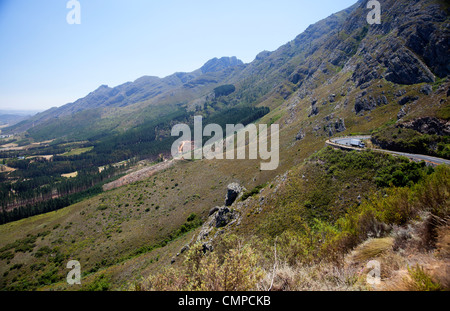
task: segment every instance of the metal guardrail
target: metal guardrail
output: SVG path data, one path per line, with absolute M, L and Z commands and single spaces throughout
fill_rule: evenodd
M 371 148 L 367 149 L 372 151 L 379 152 L 388 153 L 395 156 L 403 156 L 413 161 L 423 161 L 434 166 L 443 164 L 450 165 L 450 161 L 445 159 L 438 158 L 425 155 L 413 154 L 406 153 L 387 150 L 381 149 L 374 149 Z M 361 136 L 359 137 L 341 137 L 326 141 L 326 145 L 338 148 L 345 150 L 351 150 L 362 151 L 368 148 L 360 148 L 334 142 L 333 140 L 346 139 L 360 139 L 362 140 L 366 139 L 370 139 L 370 136 Z

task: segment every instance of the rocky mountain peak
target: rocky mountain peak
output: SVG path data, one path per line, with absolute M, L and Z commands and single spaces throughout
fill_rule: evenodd
M 218 58 L 214 58 L 205 63 L 201 68 L 202 73 L 215 72 L 231 67 L 239 66 L 245 64 L 240 60 L 238 59 L 234 56 L 230 57 L 223 57 L 219 59 Z

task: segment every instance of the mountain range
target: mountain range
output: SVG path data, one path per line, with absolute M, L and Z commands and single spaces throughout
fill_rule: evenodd
M 106 191 L 60 210 L 0 226 L 0 273 L 3 277 L 0 289 L 72 289 L 66 282 L 64 260 L 75 258 L 81 262 L 84 272 L 82 289 L 197 290 L 396 289 L 448 289 L 448 261 L 449 171 L 447 166 L 436 167 L 368 150 L 347 152 L 324 146 L 331 136 L 373 136 L 365 142 L 371 148 L 387 146 L 406 152 L 413 150 L 450 159 L 450 80 L 450 4 L 444 0 L 382 0 L 381 24 L 367 24 L 367 0 L 359 0 L 355 4 L 308 27 L 304 32 L 274 51 L 262 51 L 248 65 L 234 57 L 214 58 L 192 73 L 176 73 L 165 78 L 143 77 L 113 88 L 104 85 L 76 102 L 42 112 L 3 131 L 23 134 L 31 140 L 61 139 L 62 150 L 52 161 L 70 162 L 63 157 L 66 144 L 81 140 L 82 155 L 71 154 L 73 161 L 94 160 L 117 153 L 116 162 L 125 160 L 149 144 L 161 153 L 171 125 L 190 120 L 194 114 L 204 115 L 207 121 L 222 122 L 242 120 L 244 112 L 251 114 L 250 122 L 280 125 L 280 165 L 275 171 L 260 171 L 259 161 L 249 160 L 226 161 L 216 160 L 181 161 L 126 185 Z M 367 262 L 374 258 L 382 263 L 382 283 L 373 287 L 361 284 Z M 95 170 L 102 164 L 92 161 Z M 147 164 L 135 164 L 138 170 Z
M 190 73 L 176 73 L 164 78 L 146 76 L 113 88 L 103 85 L 85 97 L 59 108 L 50 109 L 12 127 L 9 131 L 17 132 L 26 131 L 40 139 L 48 139 L 72 134 L 64 131 L 50 131 L 65 122 L 76 122 L 79 118 L 78 132 L 88 125 L 92 134 L 98 132 L 89 125 L 94 122 L 105 131 L 136 126 L 152 115 L 151 107 L 162 105 L 180 105 L 187 106 L 200 101 L 216 87 L 228 83 L 235 84 L 238 90 L 233 99 L 252 105 L 262 102 L 266 96 L 280 96 L 285 100 L 310 96 L 316 88 L 324 83 L 330 83 L 338 77 L 346 75 L 345 94 L 358 88 L 366 89 L 375 81 L 384 81 L 398 85 L 411 85 L 421 83 L 432 83 L 449 75 L 450 69 L 448 58 L 449 42 L 449 30 L 446 26 L 449 17 L 441 7 L 446 5 L 445 1 L 409 1 L 405 12 L 398 12 L 400 4 L 395 1 L 383 1 L 383 6 L 389 8 L 380 25 L 368 25 L 363 17 L 369 12 L 364 1 L 359 1 L 354 6 L 333 15 L 311 26 L 303 33 L 274 52 L 265 51 L 258 54 L 253 62 L 246 64 L 234 57 L 213 58 L 201 68 Z M 355 100 L 367 103 L 357 110 L 369 109 L 373 102 L 365 95 Z

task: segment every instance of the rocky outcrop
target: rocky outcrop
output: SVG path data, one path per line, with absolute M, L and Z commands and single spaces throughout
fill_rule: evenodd
M 398 124 L 397 127 L 402 128 L 412 129 L 419 132 L 423 134 L 446 136 L 450 135 L 450 121 L 447 121 L 432 117 L 425 117 L 421 118 L 415 119 L 411 121 Z
M 330 103 L 334 103 L 336 100 L 336 94 L 331 94 L 329 97 L 329 101 Z
M 221 207 L 216 207 L 212 208 L 209 212 L 208 217 L 212 215 L 217 212 L 220 208 Z
M 398 101 L 398 104 L 402 105 L 402 106 L 407 104 L 418 100 L 420 98 L 417 96 L 406 96 L 404 97 Z
M 389 104 L 389 103 L 385 95 L 380 95 L 375 97 L 371 95 L 366 96 L 367 93 L 365 91 L 362 93 L 356 98 L 355 103 L 355 107 L 354 107 L 356 114 L 357 114 L 363 111 L 371 111 L 380 106 Z
M 396 52 L 385 55 L 384 65 L 386 66 L 387 70 L 385 77 L 387 81 L 399 84 L 404 84 L 409 85 L 426 82 L 428 83 L 435 82 L 435 76 L 427 66 L 412 52 L 401 46 Z
M 330 137 L 337 133 L 338 133 L 342 132 L 346 130 L 344 119 L 337 119 L 337 120 L 330 122 L 326 125 L 326 130 L 328 134 Z
M 426 9 L 420 8 L 420 2 L 416 5 L 412 6 L 409 10 L 411 15 L 415 17 L 413 22 L 405 23 L 399 30 L 399 34 L 406 39 L 406 46 L 412 51 L 421 57 L 427 65 L 434 73 L 440 77 L 444 77 L 450 74 L 449 49 L 450 40 L 448 40 L 450 33 L 448 26 L 440 27 L 438 23 L 444 23 L 448 17 L 445 10 L 437 3 L 432 3 L 426 4 Z M 406 16 L 402 18 L 406 19 Z
M 345 124 L 344 119 L 340 119 L 338 120 L 334 123 L 334 127 L 335 131 L 339 133 L 345 131 L 346 129 L 346 128 Z
M 371 81 L 381 78 L 377 71 L 377 62 L 373 59 L 368 60 L 370 61 L 359 62 L 356 66 L 356 67 L 352 76 L 353 81 L 355 81 L 357 87 L 362 87 L 361 89 L 367 88 L 368 85 L 370 85 Z
M 225 200 L 225 206 L 231 206 L 242 192 L 243 188 L 237 183 L 232 183 L 228 185 L 227 190 L 227 194 Z
M 210 60 L 206 63 L 200 69 L 202 73 L 216 72 L 227 68 L 232 67 L 243 65 L 242 61 L 233 56 L 234 57 L 223 57 L 219 59 L 218 58 L 214 58 Z
M 216 228 L 220 228 L 225 226 L 229 224 L 235 217 L 235 213 L 227 207 L 226 206 L 220 208 L 215 215 L 215 226 Z
M 306 135 L 305 131 L 303 130 L 305 129 L 300 129 L 300 130 L 297 134 L 295 139 L 297 140 L 295 141 L 299 141 L 304 139 Z
M 313 105 L 311 111 L 308 116 L 309 117 L 311 117 L 319 114 L 319 108 L 317 106 Z
M 432 86 L 428 84 L 421 86 L 420 92 L 426 95 L 431 95 L 431 94 L 433 91 Z
M 410 110 L 410 107 L 406 105 L 404 106 L 402 106 L 402 107 L 397 115 L 397 119 L 400 120 L 406 116 Z
M 244 187 L 237 183 L 232 183 L 227 186 L 227 192 L 225 202 L 225 206 L 217 207 L 212 208 L 208 214 L 208 218 L 203 225 L 201 230 L 197 237 L 197 241 L 211 240 L 213 237 L 209 236 L 214 229 L 224 228 L 237 220 L 239 213 L 235 209 L 231 207 L 236 201 L 245 191 Z M 206 243 L 210 246 L 205 247 L 207 249 L 211 249 L 210 244 Z M 217 231 L 216 234 L 217 234 L 222 231 Z
M 399 84 L 410 85 L 421 83 L 431 83 L 436 80 L 436 76 L 443 78 L 450 75 L 449 44 L 450 31 L 446 21 L 448 14 L 442 5 L 428 1 L 410 1 L 406 2 L 391 0 L 385 0 L 382 5 L 390 9 L 384 11 L 382 24 L 377 27 L 371 27 L 366 31 L 356 36 L 356 55 L 361 59 L 352 65 L 354 69 L 352 78 L 358 87 L 375 80 L 384 78 L 388 81 Z M 361 9 L 368 1 L 360 1 Z M 371 39 L 374 35 L 378 36 L 376 40 Z

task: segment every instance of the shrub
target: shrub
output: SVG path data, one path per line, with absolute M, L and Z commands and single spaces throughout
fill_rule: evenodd
M 0 259 L 4 260 L 8 260 L 8 261 L 14 258 L 14 253 L 10 251 L 5 252 L 0 254 Z
M 104 204 L 102 204 L 98 206 L 97 209 L 97 210 L 102 211 L 106 210 L 107 208 L 108 210 L 108 206 Z
M 83 290 L 88 291 L 108 291 L 111 287 L 111 280 L 110 276 L 106 276 L 105 274 L 101 274 L 101 275 L 95 278 L 95 280 L 86 286 L 83 287 Z
M 194 290 L 209 291 L 246 291 L 256 289 L 256 285 L 264 276 L 261 268 L 257 265 L 259 257 L 249 245 L 228 250 L 225 254 L 219 255 L 215 252 L 205 254 L 201 243 L 197 243 L 188 251 L 184 264 L 179 268 L 167 268 L 161 273 L 149 277 L 142 282 L 135 285 L 136 290 L 177 291 L 190 291 Z
M 408 267 L 408 272 L 411 279 L 409 283 L 410 290 L 421 291 L 440 291 L 444 289 L 438 282 L 434 282 L 430 276 L 424 271 L 423 267 L 417 265 L 412 268 Z
M 242 196 L 241 199 L 241 201 L 244 201 L 250 197 L 251 197 L 260 193 L 261 189 L 263 189 L 266 185 L 267 184 L 262 184 L 257 186 L 250 191 L 245 192 Z
M 194 213 L 192 213 L 192 215 L 191 213 L 187 219 L 188 222 L 195 220 L 197 217 L 198 216 Z
M 20 270 L 22 268 L 23 264 L 15 264 L 9 268 L 11 269 L 9 270 Z
M 39 276 L 38 281 L 39 284 L 42 285 L 49 285 L 55 283 L 61 279 L 63 277 L 58 276 L 58 269 L 55 267 L 53 267 L 44 272 L 43 274 Z
M 417 190 L 417 194 L 418 204 L 421 209 L 431 212 L 432 214 L 441 218 L 444 218 L 449 215 L 450 211 L 450 167 L 443 165 L 436 168 L 436 172 L 428 177 Z
M 44 246 L 40 248 L 36 251 L 35 256 L 37 258 L 39 258 L 45 255 L 47 255 L 51 253 L 52 253 L 52 249 L 51 248 L 47 246 Z

